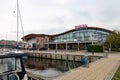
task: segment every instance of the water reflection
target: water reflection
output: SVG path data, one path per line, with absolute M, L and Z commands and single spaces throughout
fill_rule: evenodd
M 53 78 L 60 75 L 65 72 L 74 68 L 76 68 L 82 65 L 83 65 L 82 62 L 83 61 L 78 62 L 70 61 L 64 60 L 66 61 L 61 60 L 57 60 L 38 58 L 34 58 L 28 57 L 28 58 L 25 62 L 25 67 L 26 67 L 28 72 L 39 75 L 41 79 L 46 80 L 46 78 Z M 89 60 L 89 62 L 93 62 L 103 57 L 98 57 L 92 56 L 88 58 Z
M 65 72 L 69 70 L 80 66 L 82 64 L 79 62 L 70 61 L 64 60 L 66 61 L 57 60 L 47 59 L 33 58 L 28 58 L 28 59 L 25 65 L 26 67 L 32 69 L 45 70 L 49 68 L 53 68 L 58 70 L 62 72 Z

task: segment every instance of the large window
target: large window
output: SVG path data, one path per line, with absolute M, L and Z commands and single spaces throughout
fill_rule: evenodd
M 73 32 L 68 32 L 68 33 L 57 36 L 52 40 L 56 41 L 55 40 L 58 42 L 64 42 L 64 40 L 69 41 L 70 41 L 70 42 L 75 40 L 76 39 L 78 41 L 83 41 L 88 40 L 86 41 L 90 40 L 88 41 L 95 40 L 105 40 L 107 36 L 108 34 L 109 36 L 109 33 L 101 30 L 91 29 L 78 29 L 80 30 L 71 31 Z

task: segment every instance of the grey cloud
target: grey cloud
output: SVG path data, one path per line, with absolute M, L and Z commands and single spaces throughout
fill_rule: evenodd
M 105 10 L 100 13 L 99 12 L 99 16 L 98 19 L 102 22 L 113 22 L 120 18 L 120 11 L 112 10 L 108 10 L 110 9 L 106 10 Z
M 114 30 L 120 31 L 120 25 L 112 25 L 114 26 L 110 26 L 107 28 L 113 31 Z
M 120 18 L 120 10 L 119 6 L 120 8 L 119 2 L 120 4 L 120 0 L 100 0 L 98 6 L 99 4 L 99 8 L 97 13 L 96 14 L 96 20 L 98 20 L 103 23 L 108 23 L 112 24 L 112 22 L 116 22 L 116 20 Z
M 120 0 L 65 0 L 65 4 L 60 4 L 59 2 L 55 2 L 58 0 L 49 0 L 51 1 L 47 0 L 26 0 L 34 6 L 38 6 L 34 8 L 37 8 L 37 10 L 41 10 L 40 8 L 42 7 L 44 11 L 51 10 L 51 12 L 53 12 L 57 15 L 59 12 L 60 14 L 59 9 L 63 10 L 63 14 L 60 15 L 56 17 L 48 18 L 49 19 L 48 21 L 59 24 L 64 24 L 62 23 L 67 24 L 64 22 L 68 22 L 66 20 L 66 18 L 63 18 L 65 17 L 68 19 L 72 19 L 73 18 L 78 21 L 80 20 L 82 21 L 83 19 L 87 21 L 85 22 L 89 21 L 93 22 L 98 21 L 101 25 L 101 23 L 106 24 L 110 24 L 108 23 L 112 24 L 112 22 L 114 22 L 118 19 L 120 18 L 120 8 L 119 10 L 120 4 L 119 6 Z M 65 10 L 66 11 L 68 15 L 64 14 Z M 64 16 L 62 17 L 60 16 Z M 56 11 L 57 10 L 59 11 Z
M 43 7 L 47 7 L 56 6 L 60 6 L 60 4 L 55 1 L 57 0 L 27 0 L 28 3 L 32 5 L 40 7 L 40 6 Z
M 57 34 L 63 32 L 67 30 L 67 28 L 63 26 L 57 26 L 54 28 L 49 29 L 46 31 L 50 34 Z
M 77 10 L 73 9 L 72 11 L 71 9 L 72 16 L 78 19 L 82 19 L 80 20 L 84 19 L 91 20 L 93 19 L 91 13 L 90 13 L 87 11 Z
M 56 17 L 53 19 L 52 20 L 53 23 L 63 24 L 64 22 L 64 18 L 66 17 L 63 16 L 61 17 Z
M 117 21 L 120 17 L 120 10 L 119 6 L 120 8 L 119 2 L 120 4 L 120 0 L 75 0 L 71 2 L 69 6 L 70 8 L 71 13 L 72 11 L 72 16 L 76 16 L 77 19 L 81 18 L 86 20 L 95 21 L 99 21 L 101 23 L 108 24 L 108 23 L 112 24 L 112 22 L 116 22 L 116 19 Z
M 57 34 L 63 32 L 67 30 L 67 28 L 63 26 L 55 26 L 57 27 L 53 27 L 46 29 L 39 29 L 32 31 L 34 30 L 28 30 L 24 33 L 27 34 L 31 33 L 42 34 Z
M 39 5 L 40 6 L 44 6 L 50 4 L 51 2 L 47 0 L 27 0 L 28 3 L 36 6 Z

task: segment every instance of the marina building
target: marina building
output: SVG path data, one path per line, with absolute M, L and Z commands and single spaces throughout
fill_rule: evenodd
M 68 50 L 84 50 L 88 44 L 100 44 L 104 43 L 107 37 L 112 31 L 105 29 L 97 27 L 94 27 L 88 26 L 85 24 L 81 24 L 83 25 L 76 25 L 75 28 L 61 33 L 53 35 L 39 34 L 29 34 L 23 37 L 22 36 L 22 40 L 26 41 L 29 45 L 29 46 L 33 47 L 31 46 L 35 45 L 37 49 L 45 48 L 48 49 L 48 48 L 50 49 L 63 50 L 67 49 Z

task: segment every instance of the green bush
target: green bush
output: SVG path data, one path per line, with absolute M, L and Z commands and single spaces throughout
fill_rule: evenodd
M 93 52 L 91 51 L 98 52 L 103 52 L 103 46 L 101 45 L 88 45 L 87 48 L 88 52 Z
M 115 51 L 116 52 L 120 51 L 120 50 L 116 48 L 112 48 L 111 51 Z

